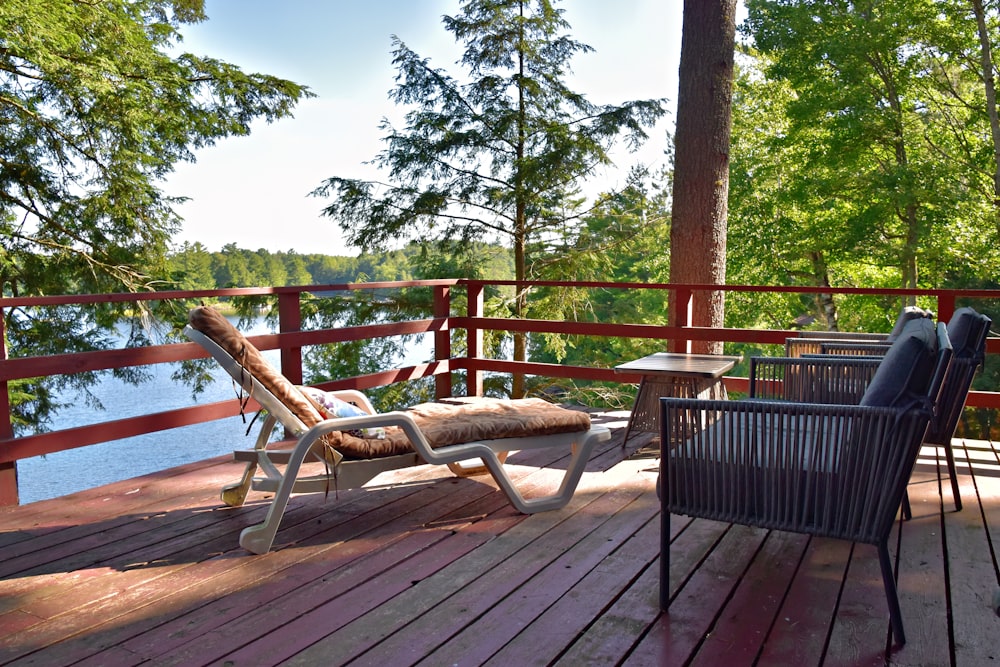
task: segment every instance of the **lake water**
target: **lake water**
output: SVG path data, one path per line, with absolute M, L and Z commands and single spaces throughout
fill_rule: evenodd
M 22 504 L 59 496 L 188 463 L 231 453 L 235 449 L 253 447 L 260 424 L 259 419 L 250 435 L 246 435 L 246 426 L 239 415 L 230 418 L 24 459 L 18 462 L 19 495 Z M 107 376 L 91 390 L 107 408 L 102 411 L 80 404 L 62 409 L 53 421 L 52 429 L 68 428 L 229 399 L 236 396 L 233 381 L 217 366 L 212 384 L 194 400 L 189 387 L 171 380 L 175 364 L 159 364 L 151 367 L 152 380 L 139 385 L 132 385 Z M 400 364 L 405 366 L 422 361 L 430 352 L 431 338 L 426 336 Z M 251 335 L 269 333 L 262 319 L 245 332 Z M 277 367 L 279 351 L 264 352 L 268 360 Z

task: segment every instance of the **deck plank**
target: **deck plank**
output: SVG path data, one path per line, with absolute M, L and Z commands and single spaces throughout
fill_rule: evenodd
M 656 516 L 658 506 L 647 493 L 644 499 L 632 490 L 618 490 L 606 494 L 569 519 L 565 525 L 578 524 L 580 531 L 563 537 L 557 530 L 550 533 L 540 549 L 546 556 L 535 570 L 515 587 L 502 588 L 503 582 L 495 588 L 502 592 L 502 598 L 435 650 L 429 653 L 417 664 L 426 665 L 459 664 L 484 664 L 554 606 L 589 573 L 595 569 L 635 532 Z M 519 658 L 510 664 L 525 664 Z
M 543 613 L 508 642 L 483 664 L 499 667 L 510 665 L 548 665 L 560 657 L 566 647 L 578 637 L 591 632 L 588 627 L 608 604 L 608 595 L 614 599 L 627 592 L 630 585 L 653 563 L 637 554 L 655 553 L 659 543 L 659 518 L 654 515 L 607 557 Z M 587 664 L 595 664 L 591 657 Z
M 851 544 L 845 541 L 813 537 L 809 542 L 779 612 L 762 648 L 759 663 L 767 665 L 820 665 L 824 656 L 830 629 L 836 614 L 842 583 L 846 575 L 851 553 Z
M 382 548 L 377 553 L 384 569 L 400 553 L 418 552 L 427 546 L 421 542 L 433 534 L 426 532 L 417 540 L 409 539 L 412 526 L 436 519 L 445 508 L 435 502 L 440 494 L 430 496 L 430 488 L 404 487 L 407 492 L 393 502 L 385 503 L 386 493 L 369 494 L 348 506 L 337 505 L 333 507 L 313 506 L 313 517 L 325 524 L 326 547 L 279 549 L 259 558 L 245 554 L 235 557 L 240 567 L 195 583 L 196 589 L 183 589 L 182 599 L 193 598 L 206 603 L 194 608 L 179 605 L 170 619 L 160 618 L 158 627 L 124 643 L 127 647 L 138 654 L 166 664 L 165 652 L 173 648 L 183 653 L 192 640 L 207 636 L 220 628 L 223 636 L 252 624 L 248 619 L 258 621 L 263 604 L 266 612 L 281 606 L 281 601 L 299 591 L 312 589 L 311 582 L 332 580 L 331 587 L 358 561 L 371 560 L 377 567 L 378 559 L 368 558 L 377 545 Z M 452 501 L 457 504 L 476 497 L 481 491 L 473 485 L 468 487 L 472 494 L 453 494 Z M 208 637 L 198 642 L 200 656 L 211 655 L 213 643 Z M 232 640 L 225 637 L 221 640 L 220 655 L 232 649 Z M 279 626 L 288 618 L 280 618 L 273 622 Z M 225 593 L 227 597 L 214 601 L 219 593 Z M 230 537 L 230 545 L 234 544 L 236 537 L 234 532 Z
M 607 610 L 602 612 L 583 634 L 579 636 L 570 644 L 553 664 L 567 667 L 584 664 L 603 665 L 617 665 L 631 652 L 635 645 L 659 616 L 659 557 L 654 555 L 660 550 L 658 542 L 651 551 L 655 558 L 644 568 L 630 588 L 617 597 Z M 672 556 L 671 567 L 681 571 L 687 571 L 695 568 L 695 559 L 700 556 L 695 550 L 685 551 L 678 549 Z M 671 539 L 675 540 L 680 533 L 687 531 L 692 521 L 685 517 L 675 517 L 671 522 Z M 685 539 L 689 541 L 702 529 L 712 532 L 716 537 L 723 527 L 718 524 L 699 522 L 699 527 L 690 530 Z
M 748 569 L 741 579 L 733 597 L 725 606 L 722 616 L 712 629 L 690 664 L 711 667 L 718 665 L 736 666 L 754 664 L 772 625 L 775 623 L 790 582 L 789 574 L 796 572 L 808 542 L 808 536 L 777 531 L 771 531 L 765 540 L 760 551 L 755 555 Z
M 218 459 L 0 512 L 0 665 L 299 665 L 332 664 L 634 665 L 671 664 L 979 665 L 996 662 L 1000 620 L 988 605 L 1000 580 L 995 555 L 1000 534 L 1000 447 L 983 441 L 955 441 L 965 510 L 954 513 L 947 476 L 939 477 L 940 457 L 926 451 L 909 487 L 915 518 L 894 527 L 890 550 L 897 560 L 900 596 L 909 641 L 905 647 L 887 647 L 888 615 L 874 547 L 680 517 L 671 517 L 671 612 L 658 612 L 659 519 L 654 487 L 657 461 L 643 448 L 652 436 L 633 437 L 625 460 L 620 446 L 625 422 L 613 415 L 615 439 L 596 450 L 575 496 L 565 509 L 524 517 L 513 510 L 488 476 L 458 480 L 441 467 L 421 466 L 386 473 L 364 489 L 293 497 L 271 553 L 257 557 L 238 548 L 239 530 L 263 519 L 268 501 L 257 493 L 244 508 L 224 508 L 218 501 L 219 487 L 239 475 L 240 466 Z M 528 495 L 552 492 L 565 469 L 565 454 L 536 449 L 511 456 L 510 471 Z
M 663 665 L 683 664 L 700 649 L 703 641 L 714 625 L 724 605 L 736 587 L 748 564 L 767 536 L 767 530 L 735 525 L 727 528 L 724 524 L 719 526 L 721 534 L 709 544 L 702 543 L 696 549 L 705 548 L 708 552 L 696 570 L 687 577 L 672 598 L 669 613 L 659 616 L 647 635 L 642 639 L 625 664 L 646 665 L 658 664 Z M 675 563 L 671 552 L 671 591 L 674 591 Z M 690 531 L 685 531 L 674 542 L 678 542 Z M 684 546 L 685 552 L 692 547 Z
M 950 489 L 950 483 L 943 459 L 940 472 L 917 472 L 912 476 L 908 491 L 912 512 L 912 518 L 899 524 L 900 543 L 897 551 L 896 580 L 904 628 L 907 637 L 920 637 L 921 641 L 893 649 L 892 658 L 901 664 L 914 665 L 946 665 L 951 663 L 949 622 L 940 622 L 948 617 L 947 565 L 942 538 L 942 488 Z M 949 512 L 953 510 L 953 505 L 948 501 L 945 506 Z
M 610 475 L 602 475 L 588 478 L 566 509 L 532 515 L 519 525 L 517 531 L 505 531 L 479 549 L 455 561 L 431 578 L 426 579 L 378 609 L 333 633 L 329 633 L 308 650 L 295 657 L 287 664 L 342 664 L 348 660 L 357 659 L 357 664 L 385 664 L 387 655 L 405 665 L 409 655 L 415 661 L 432 651 L 467 622 L 486 612 L 518 585 L 558 555 L 558 550 L 581 539 L 592 527 L 591 523 L 569 520 L 581 512 L 588 516 L 598 516 L 612 501 L 605 501 L 603 491 L 612 489 L 627 475 L 622 467 Z M 617 496 L 617 502 L 637 496 L 639 491 L 631 490 Z
M 1000 536 L 1000 480 L 990 474 L 981 474 L 974 470 L 971 475 L 960 475 L 960 489 L 964 505 L 962 512 L 951 512 L 944 514 L 949 563 L 951 595 L 950 605 L 953 622 L 955 664 L 961 666 L 996 664 L 1000 659 L 1000 644 L 994 639 L 1000 636 L 1000 618 L 991 609 L 992 595 L 1000 585 L 994 562 L 998 545 L 993 539 Z

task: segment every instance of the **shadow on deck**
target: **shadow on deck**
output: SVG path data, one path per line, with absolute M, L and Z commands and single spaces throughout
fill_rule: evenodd
M 293 497 L 271 553 L 256 557 L 237 547 L 239 530 L 264 518 L 266 499 L 259 497 L 240 509 L 219 506 L 218 489 L 239 475 L 240 466 L 219 458 L 31 505 L 0 510 L 0 626 L 0 664 L 75 665 L 409 665 L 472 665 L 889 664 L 980 665 L 1000 660 L 1000 620 L 990 607 L 999 580 L 995 547 L 1000 534 L 1000 451 L 989 443 L 968 440 L 957 452 L 965 510 L 956 513 L 931 449 L 919 465 L 909 491 L 915 519 L 898 526 L 892 543 L 908 645 L 888 651 L 888 615 L 874 547 L 698 520 L 674 519 L 671 569 L 675 599 L 668 617 L 657 609 L 659 524 L 654 484 L 658 460 L 647 433 L 632 437 L 624 460 L 621 445 L 628 413 L 596 413 L 593 420 L 612 427 L 615 437 L 595 453 L 572 502 L 562 510 L 527 516 L 517 514 L 487 476 L 459 480 L 442 467 L 421 466 L 384 475 L 363 489 Z M 513 454 L 508 465 L 521 487 L 552 490 L 566 462 L 543 450 Z

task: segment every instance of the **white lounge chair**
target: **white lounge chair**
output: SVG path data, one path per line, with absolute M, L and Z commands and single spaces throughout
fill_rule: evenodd
M 338 399 L 355 404 L 363 415 L 326 419 L 306 396 L 267 363 L 253 345 L 213 308 L 194 308 L 184 333 L 216 359 L 248 396 L 254 399 L 268 412 L 252 452 L 235 452 L 235 457 L 248 463 L 241 481 L 223 488 L 222 499 L 227 505 L 242 505 L 250 489 L 274 493 L 265 522 L 242 530 L 239 544 L 258 555 L 269 551 L 291 493 L 357 488 L 384 471 L 426 463 L 446 465 L 459 475 L 475 473 L 462 463 L 478 458 L 517 510 L 527 514 L 560 508 L 570 501 L 596 443 L 611 439 L 607 428 L 590 424 L 589 416 L 536 399 L 517 401 L 486 400 L 467 404 L 427 404 L 402 411 L 378 414 L 361 391 L 332 392 Z M 507 451 L 561 446 L 571 448 L 572 455 L 558 491 L 551 495 L 527 499 L 516 488 L 502 466 Z M 271 432 L 278 422 L 296 438 L 290 447 L 278 449 L 267 448 Z M 326 462 L 324 474 L 299 477 L 301 466 L 309 459 Z M 373 428 L 386 429 L 384 441 L 355 437 L 345 432 Z M 460 426 L 458 434 L 449 426 Z M 259 468 L 263 477 L 254 476 Z

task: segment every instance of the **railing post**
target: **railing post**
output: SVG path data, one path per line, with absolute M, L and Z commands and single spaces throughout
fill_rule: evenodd
M 438 285 L 433 288 L 433 318 L 450 318 L 450 296 L 451 288 L 447 285 Z M 451 349 L 450 340 L 451 328 L 450 324 L 434 332 L 435 361 L 441 361 L 451 359 Z M 451 370 L 446 373 L 439 373 L 435 375 L 435 398 L 441 399 L 452 395 L 452 385 Z
M 19 505 L 19 497 L 17 467 L 17 461 L 0 463 L 0 506 Z M 0 407 L 6 415 L 6 419 L 0 419 L 0 440 L 11 441 L 14 436 L 11 416 L 8 381 L 0 381 Z M 6 363 L 7 355 L 5 325 L 5 311 L 0 307 L 0 364 Z
M 278 295 L 279 333 L 301 331 L 302 318 L 301 313 L 300 292 L 283 292 Z M 303 378 L 302 347 L 289 347 L 281 346 L 280 351 L 280 358 L 281 370 L 285 377 L 294 384 L 302 384 Z
M 956 304 L 956 299 L 954 293 L 939 293 L 937 296 L 937 311 L 936 315 L 938 321 L 946 323 L 950 321 L 954 313 Z
M 485 290 L 483 282 L 468 282 L 467 286 L 468 301 L 467 308 L 467 316 L 470 319 L 484 316 L 484 296 Z M 470 324 L 467 330 L 467 356 L 470 360 L 482 358 L 483 354 L 483 331 Z M 470 369 L 467 372 L 467 396 L 482 396 L 484 392 L 482 371 Z
M 687 287 L 676 287 L 672 292 L 672 303 L 668 311 L 671 315 L 669 325 L 676 327 L 690 327 L 692 322 L 693 304 L 693 291 Z M 686 338 L 672 338 L 669 342 L 668 352 L 691 353 L 691 340 Z

